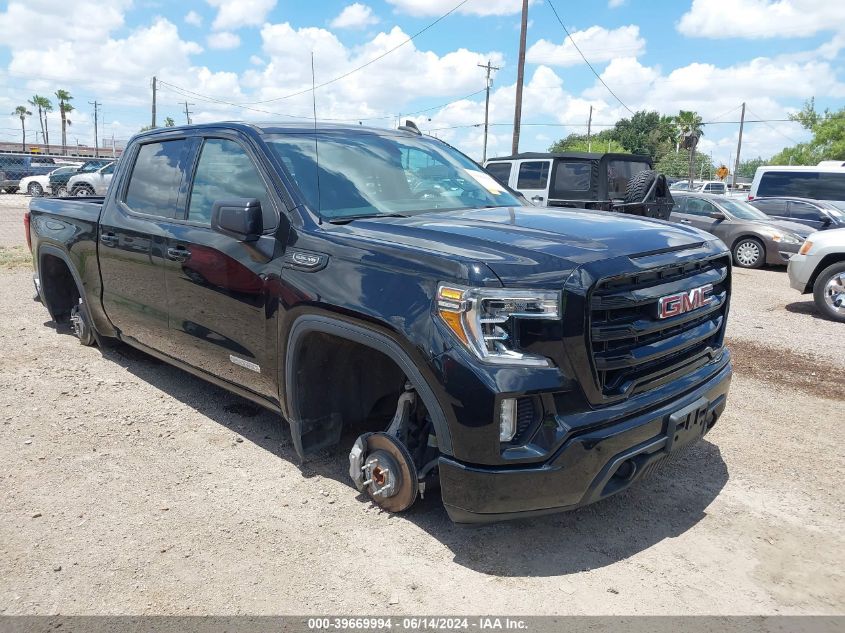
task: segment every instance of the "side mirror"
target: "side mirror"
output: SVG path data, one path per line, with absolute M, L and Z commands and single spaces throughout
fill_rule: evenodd
M 709 213 L 709 217 L 716 220 L 723 220 L 725 219 L 725 215 L 721 212 L 717 211 L 714 211 Z
M 263 216 L 260 200 L 252 198 L 235 198 L 215 201 L 212 206 L 211 223 L 212 229 L 219 232 L 244 242 L 250 242 L 258 240 L 263 231 Z

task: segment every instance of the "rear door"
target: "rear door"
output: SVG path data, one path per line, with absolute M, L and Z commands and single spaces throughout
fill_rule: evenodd
M 271 262 L 278 264 L 277 244 L 281 249 L 285 241 L 278 232 L 282 203 L 273 192 L 271 174 L 247 140 L 235 135 L 222 134 L 203 139 L 189 189 L 186 214 L 172 223 L 166 246 L 166 278 L 168 294 L 169 325 L 175 348 L 174 355 L 186 363 L 265 396 L 277 397 L 276 362 L 278 351 L 274 313 L 269 307 L 265 281 L 270 275 Z M 256 198 L 262 203 L 264 235 L 255 243 L 245 243 L 211 229 L 212 206 L 214 201 Z M 281 231 L 286 239 L 286 228 Z
M 107 201 L 100 224 L 98 254 L 103 286 L 103 303 L 107 316 L 123 335 L 153 349 L 172 355 L 173 350 L 168 327 L 168 309 L 164 270 L 164 259 L 170 223 L 174 217 L 183 215 L 186 198 L 185 187 L 194 152 L 193 141 L 185 137 L 162 140 L 149 140 L 136 145 L 128 159 L 121 180 Z
M 811 227 L 816 230 L 820 230 L 826 226 L 827 216 L 815 206 L 809 203 L 801 201 L 789 201 L 789 212 L 790 220 L 804 224 Z
M 537 206 L 543 206 L 547 204 L 549 195 L 549 182 L 552 160 L 523 160 L 518 162 L 517 180 L 515 188 L 523 194 L 531 203 Z
M 787 201 L 783 199 L 771 199 L 761 198 L 753 201 L 752 205 L 773 219 L 782 220 L 790 220 Z
M 94 187 L 95 195 L 104 196 L 107 191 L 115 170 L 115 163 L 112 163 L 94 173 L 92 176 L 92 183 Z

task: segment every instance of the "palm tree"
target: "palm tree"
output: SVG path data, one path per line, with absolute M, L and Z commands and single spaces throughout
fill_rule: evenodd
M 62 139 L 62 154 L 67 155 L 66 144 L 66 127 L 72 123 L 67 117 L 67 113 L 68 113 L 74 110 L 74 106 L 69 102 L 74 99 L 67 90 L 60 89 L 55 92 L 56 97 L 59 101 L 59 109 L 61 117 Z
M 39 121 L 43 140 L 47 145 L 46 120 L 45 108 L 49 107 L 52 111 L 52 105 L 48 98 L 36 94 L 27 102 L 32 106 L 38 110 Z
M 46 148 L 47 153 L 49 154 L 51 150 L 50 149 L 49 134 L 48 125 L 48 121 L 47 114 L 53 111 L 53 106 L 51 101 L 45 97 L 44 102 L 42 106 L 44 111 L 44 136 Z
M 26 152 L 26 139 L 25 120 L 27 116 L 31 116 L 32 112 L 27 109 L 25 105 L 18 105 L 12 114 L 16 115 L 20 118 L 22 130 L 22 152 Z
M 165 118 L 165 127 L 173 127 L 175 126 L 175 122 L 173 118 L 169 116 Z
M 690 153 L 689 160 L 689 182 L 692 183 L 694 177 L 693 170 L 693 164 L 696 147 L 699 139 L 703 134 L 703 121 L 700 115 L 693 111 L 685 111 L 681 110 L 675 120 L 683 146 L 689 149 Z

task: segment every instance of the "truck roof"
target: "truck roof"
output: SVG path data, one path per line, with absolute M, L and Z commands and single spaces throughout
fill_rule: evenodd
M 526 152 L 507 156 L 492 157 L 487 161 L 530 159 L 549 159 L 558 158 L 588 160 L 600 160 L 605 157 L 613 159 L 618 159 L 639 160 L 650 162 L 651 158 L 646 155 L 641 155 L 626 153 L 584 152 Z
M 159 127 L 139 133 L 138 136 L 143 136 L 187 130 L 206 129 L 233 129 L 256 132 L 260 134 L 302 134 L 313 133 L 315 129 L 319 132 L 359 133 L 366 133 L 380 135 L 406 135 L 412 137 L 419 136 L 411 131 L 400 129 L 380 128 L 347 123 L 340 123 L 326 122 L 317 120 L 316 125 L 313 121 L 281 122 L 275 121 L 261 122 L 225 121 L 169 127 Z

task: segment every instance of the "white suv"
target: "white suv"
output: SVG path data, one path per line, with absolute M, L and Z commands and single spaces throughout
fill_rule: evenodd
M 721 181 L 693 181 L 693 185 L 691 189 L 687 179 L 673 183 L 670 187 L 670 191 L 687 191 L 699 193 L 708 193 L 722 195 L 727 195 L 728 191 L 726 182 Z

